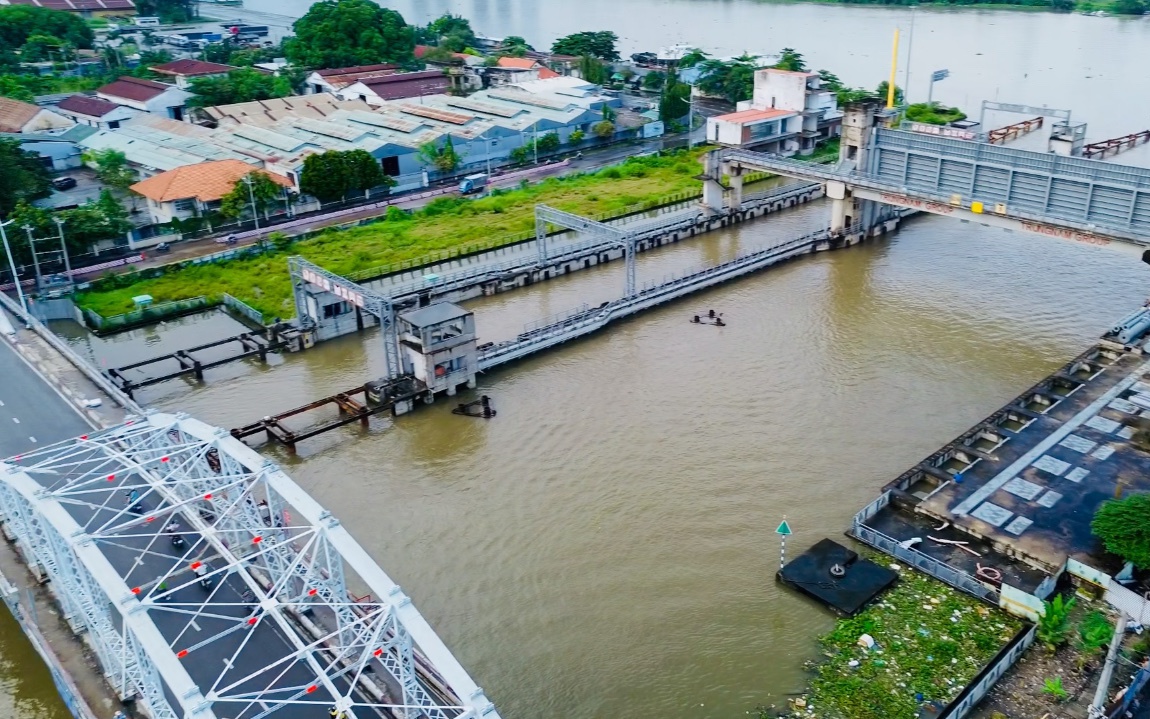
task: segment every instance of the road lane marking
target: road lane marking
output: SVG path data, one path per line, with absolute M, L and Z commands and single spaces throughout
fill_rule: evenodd
M 3 401 L 0 401 L 0 407 L 6 406 L 5 405 Z
M 37 441 L 35 437 L 33 436 L 29 436 L 29 440 L 33 443 L 37 443 Z
M 192 619 L 189 623 L 192 628 L 197 631 L 202 631 L 201 627 L 193 620 Z
M 14 417 L 13 418 L 12 417 L 13 421 L 14 422 L 18 424 L 20 423 L 20 420 L 18 418 Z

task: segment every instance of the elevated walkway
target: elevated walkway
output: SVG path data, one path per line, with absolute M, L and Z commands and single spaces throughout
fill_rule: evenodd
M 984 224 L 1103 245 L 1115 240 L 1144 246 L 1150 244 L 1150 169 L 1101 162 L 899 130 L 875 128 L 859 168 L 844 164 L 826 167 L 742 149 L 719 150 L 721 161 L 732 167 L 773 172 L 805 180 L 838 184 L 848 189 L 853 197 L 970 220 Z

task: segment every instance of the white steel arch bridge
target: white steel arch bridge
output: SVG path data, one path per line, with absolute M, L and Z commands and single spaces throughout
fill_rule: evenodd
M 0 507 L 4 528 L 32 569 L 46 577 L 72 628 L 83 634 L 115 691 L 155 719 L 325 719 L 335 713 L 348 719 L 383 716 L 407 719 L 499 719 L 497 711 L 402 591 L 329 512 L 271 462 L 223 431 L 182 414 L 149 413 L 113 428 L 69 440 L 0 462 Z

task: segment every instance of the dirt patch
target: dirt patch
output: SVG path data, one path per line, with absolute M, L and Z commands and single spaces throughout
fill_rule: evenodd
M 1095 691 L 1107 649 L 1092 653 L 1083 650 L 1078 630 L 1081 621 L 1090 611 L 1104 611 L 1111 622 L 1116 618 L 1103 601 L 1087 602 L 1080 596 L 1071 620 L 1073 628 L 1069 642 L 1053 653 L 1039 642 L 1035 642 L 1019 661 L 995 685 L 971 715 L 972 719 L 1077 719 L 1086 716 Z M 1145 659 L 1150 635 L 1139 636 L 1131 634 L 1126 637 L 1120 660 L 1110 685 L 1110 697 L 1131 681 L 1136 663 Z M 1048 681 L 1058 682 L 1066 697 L 1059 696 L 1048 688 Z

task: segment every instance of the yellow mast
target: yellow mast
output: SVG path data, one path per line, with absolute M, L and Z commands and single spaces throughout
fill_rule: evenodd
M 888 84 L 886 107 L 889 109 L 895 107 L 895 88 L 899 40 L 899 30 L 896 26 L 894 33 L 890 77 Z

